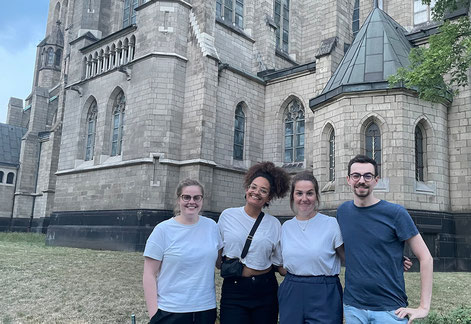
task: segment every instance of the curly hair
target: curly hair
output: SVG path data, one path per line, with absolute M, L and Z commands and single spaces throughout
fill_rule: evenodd
M 299 181 L 310 181 L 313 185 L 316 197 L 317 204 L 316 209 L 316 211 L 319 205 L 320 201 L 320 199 L 319 186 L 317 180 L 314 176 L 311 171 L 304 171 L 297 174 L 292 178 L 290 196 L 290 206 L 292 211 L 296 213 L 295 209 L 294 208 L 294 194 L 296 183 Z
M 270 192 L 269 194 L 270 198 L 281 198 L 285 197 L 289 189 L 290 177 L 288 173 L 284 169 L 275 166 L 272 162 L 267 161 L 258 163 L 249 168 L 247 172 L 244 177 L 244 187 L 247 189 L 253 181 L 255 179 L 258 177 L 263 177 L 269 182 L 270 186 Z M 268 203 L 265 205 L 268 206 Z

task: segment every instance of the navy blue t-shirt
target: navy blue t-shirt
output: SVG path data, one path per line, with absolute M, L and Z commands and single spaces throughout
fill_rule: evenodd
M 363 309 L 381 311 L 388 311 L 408 306 L 403 273 L 403 257 L 404 241 L 418 234 L 418 231 L 410 215 L 404 207 L 382 200 L 374 205 L 366 207 L 356 207 L 352 200 L 344 203 L 337 209 L 337 218 L 342 234 L 345 246 L 346 264 L 344 303 L 348 305 Z

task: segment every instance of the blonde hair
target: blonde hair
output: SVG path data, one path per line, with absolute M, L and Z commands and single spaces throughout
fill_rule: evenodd
M 176 216 L 180 214 L 180 210 L 178 200 L 181 195 L 184 188 L 190 186 L 198 186 L 200 189 L 203 196 L 204 196 L 204 189 L 202 185 L 199 181 L 192 179 L 188 178 L 183 180 L 177 185 L 176 192 L 176 202 L 174 210 L 174 215 Z

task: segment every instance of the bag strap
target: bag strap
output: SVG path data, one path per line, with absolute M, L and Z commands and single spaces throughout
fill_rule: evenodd
M 248 236 L 246 241 L 241 255 L 241 259 L 245 258 L 246 254 L 247 255 L 251 242 L 256 231 L 264 216 L 264 214 L 262 211 L 257 218 Z

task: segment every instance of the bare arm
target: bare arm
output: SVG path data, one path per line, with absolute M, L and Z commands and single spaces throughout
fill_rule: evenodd
M 409 319 L 408 323 L 412 323 L 414 319 L 423 318 L 428 315 L 430 308 L 432 293 L 433 271 L 433 259 L 424 241 L 420 234 L 418 234 L 408 240 L 407 241 L 412 251 L 419 261 L 420 266 L 421 288 L 421 293 L 420 306 L 417 308 L 399 308 L 395 314 L 402 318 L 408 315 Z
M 217 269 L 221 269 L 222 259 L 222 248 L 218 250 L 218 256 L 216 261 L 216 265 L 215 265 Z
M 336 250 L 336 254 L 338 255 L 340 259 L 343 264 L 345 263 L 345 253 L 344 244 L 342 244 L 342 245 L 335 249 Z
M 278 265 L 277 270 L 277 271 L 281 274 L 279 275 L 286 276 L 287 272 L 287 271 L 283 266 L 279 266 Z
M 156 313 L 158 309 L 157 296 L 157 276 L 160 270 L 162 261 L 156 260 L 151 258 L 145 257 L 144 265 L 143 278 L 143 282 L 144 296 L 146 301 L 147 309 L 150 318 L 152 318 Z

